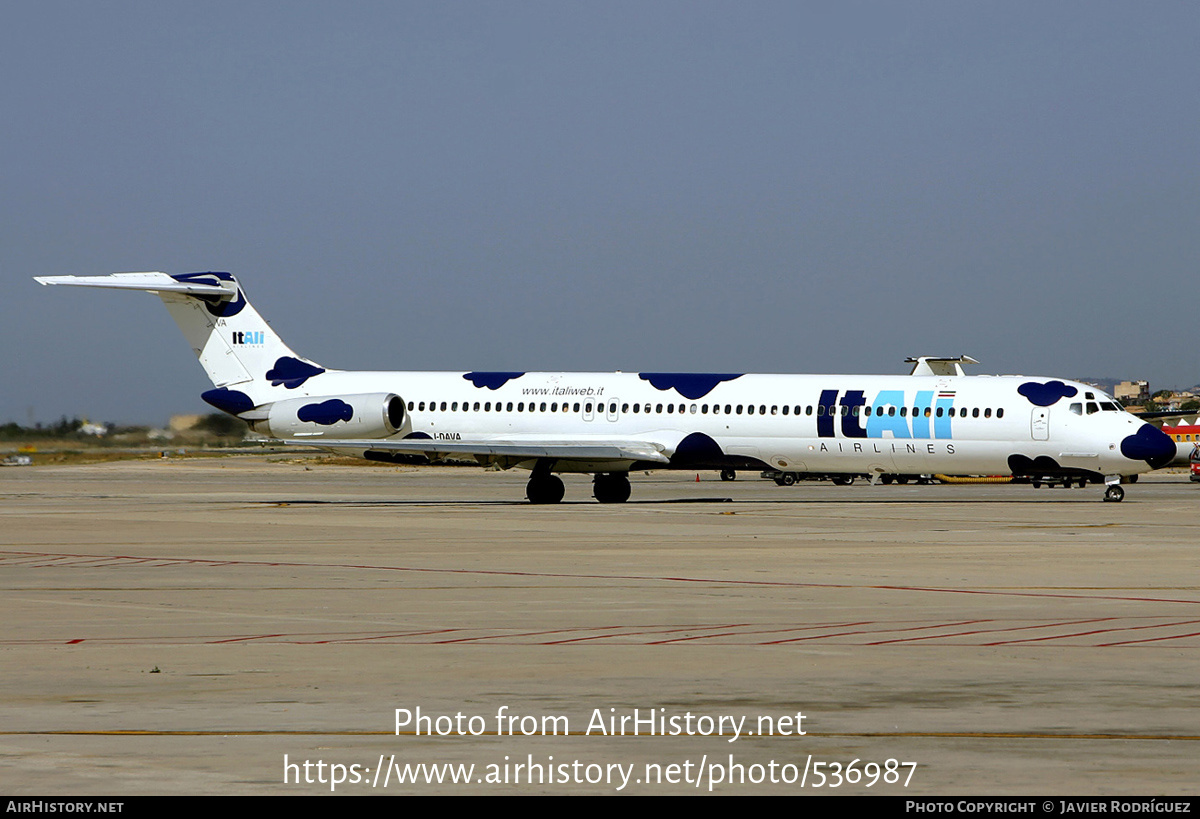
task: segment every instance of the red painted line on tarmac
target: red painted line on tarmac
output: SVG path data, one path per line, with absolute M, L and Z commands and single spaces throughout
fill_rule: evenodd
M 377 571 L 565 579 L 610 580 L 708 584 L 715 585 L 796 588 L 875 590 L 1073 600 L 1099 600 L 1200 605 L 1200 600 L 1120 595 L 1072 594 L 1060 592 L 1009 591 L 939 587 L 857 584 L 837 584 L 758 580 L 703 578 L 697 577 L 578 574 L 478 569 L 461 569 L 306 562 L 224 561 L 192 558 L 151 558 L 129 555 L 98 556 L 90 555 L 19 552 L 0 552 L 0 560 L 8 560 L 10 556 L 21 557 L 38 556 L 49 559 L 74 558 L 86 561 L 96 560 L 138 561 L 147 559 L 167 561 L 164 565 L 176 564 L 203 565 L 212 567 L 231 566 L 247 566 L 326 569 L 335 568 Z
M 70 560 L 69 556 L 52 557 L 48 555 L 42 555 L 39 553 L 12 553 L 17 555 L 26 554 L 29 556 L 23 558 L 17 557 L 5 557 L 0 559 L 12 565 L 32 565 L 37 566 L 44 563 L 48 560 L 51 562 Z
M 289 643 L 300 645 L 344 644 L 392 639 L 450 633 L 464 630 L 459 628 L 440 629 L 409 632 L 390 633 L 377 635 L 323 640 L 290 640 Z
M 935 628 L 944 628 L 984 622 L 989 622 L 989 620 L 971 620 L 951 623 L 943 623 L 905 628 L 889 628 L 841 632 L 823 635 L 814 635 L 760 643 L 762 645 L 769 645 L 826 639 L 833 637 L 867 634 L 890 631 L 917 631 Z
M 518 632 L 503 630 L 480 634 L 478 628 L 453 628 L 374 633 L 355 632 L 279 633 L 228 635 L 198 635 L 139 637 L 98 637 L 88 638 L 0 641 L 0 645 L 76 645 L 87 642 L 93 645 L 228 644 L 267 641 L 278 644 L 307 645 L 348 644 L 400 640 L 422 645 L 441 645 L 524 640 L 529 638 L 585 633 L 581 636 L 527 643 L 547 646 L 644 636 L 691 632 L 688 636 L 638 642 L 639 645 L 666 645 L 700 640 L 739 638 L 738 645 L 783 645 L 809 641 L 828 640 L 881 632 L 926 631 L 971 623 L 1004 622 L 990 619 L 884 628 L 880 621 L 832 623 L 763 629 L 752 623 L 643 626 L 582 626 L 569 628 Z M 865 647 L 920 641 L 952 639 L 958 637 L 1050 628 L 1127 619 L 1110 617 L 930 634 L 859 643 Z M 1108 633 L 1170 628 L 1200 623 L 1200 618 L 1133 626 L 1123 626 L 1013 640 L 970 643 L 979 646 L 1032 644 Z M 1200 632 L 1091 644 L 1097 648 L 1196 638 Z M 758 642 L 748 641 L 751 636 L 817 630 L 825 633 Z M 417 641 L 413 639 L 465 632 L 469 634 L 451 639 Z M 879 628 L 857 629 L 853 626 L 875 626 Z M 832 627 L 845 630 L 828 632 Z M 717 630 L 713 633 L 693 633 Z
M 992 629 L 981 629 L 945 634 L 917 636 L 869 643 L 865 645 L 878 645 L 925 640 L 942 639 L 951 637 L 1008 632 L 1056 627 L 1114 620 L 1118 618 L 1094 618 L 1074 621 L 1065 621 L 1054 623 L 1043 623 L 1032 625 L 1007 627 Z
M 1170 640 L 1196 636 L 1193 632 L 1192 634 L 1174 635 L 1168 635 L 1160 637 L 1144 638 L 1140 639 L 1098 644 L 1096 644 L 1103 647 Z M 1154 628 L 1163 628 L 1184 625 L 1190 625 L 1200 622 L 1200 620 L 1188 620 L 1154 625 L 1135 626 L 1129 627 L 1127 630 L 1133 631 Z
M 701 630 L 708 628 L 729 628 L 747 624 L 733 624 L 717 626 L 687 626 L 667 628 L 647 629 L 623 632 L 619 634 L 594 635 L 587 637 L 575 638 L 564 640 L 544 642 L 543 645 L 554 645 L 603 639 L 651 634 L 661 634 Z M 618 625 L 610 628 L 620 628 Z
M 1151 628 L 1161 628 L 1179 625 L 1189 625 L 1200 621 L 1200 620 L 1189 620 L 1175 623 L 1153 624 L 1137 626 L 1124 626 L 1116 628 L 1103 629 L 1062 635 L 989 643 L 983 644 L 990 646 L 1029 642 L 1034 642 L 1075 637 L 1083 637 L 1106 633 L 1141 630 Z M 1148 638 L 1143 640 L 1127 642 L 1147 642 L 1159 639 L 1178 639 L 1178 637 L 1190 635 L 1180 635 L 1176 637 Z M 1104 645 L 1117 645 L 1122 643 L 1101 644 Z
M 766 634 L 788 632 L 809 631 L 818 629 L 841 628 L 846 628 L 859 625 L 868 625 L 875 621 L 859 621 L 861 622 L 834 623 L 767 629 L 760 629 L 749 631 L 730 632 L 710 635 L 703 635 L 652 642 L 648 645 L 660 645 L 704 639 L 708 639 L 731 636 L 749 636 L 759 634 Z M 748 626 L 753 624 L 743 624 Z
M 350 643 L 372 641 L 447 633 L 461 630 L 462 629 L 443 629 L 388 633 L 375 635 L 314 640 L 289 639 L 282 642 L 299 645 L 344 644 Z M 218 644 L 282 638 L 295 638 L 300 636 L 294 633 L 278 633 L 272 634 L 256 635 L 205 641 L 209 644 Z
M 597 626 L 593 627 L 575 627 L 564 629 L 555 629 L 531 632 L 511 633 L 503 633 L 459 638 L 451 640 L 438 641 L 431 644 L 451 644 L 510 638 L 534 637 L 555 634 L 562 634 L 583 631 L 591 631 L 620 628 L 620 626 Z
M 1174 635 L 1152 638 L 1146 638 L 1135 640 L 1097 644 L 1098 647 L 1106 647 L 1165 641 L 1200 636 L 1200 632 L 1187 633 L 1189 634 Z
M 298 639 L 312 634 L 297 633 L 227 636 L 222 635 L 142 636 L 77 638 L 65 641 L 54 639 L 26 639 L 0 640 L 0 645 L 71 645 L 86 642 L 95 644 L 114 645 L 130 644 L 134 645 L 177 644 L 215 644 L 266 639 L 294 638 L 278 642 L 290 644 L 350 643 L 354 642 L 445 633 L 464 630 L 451 628 L 445 629 L 366 635 L 362 632 L 347 632 L 348 637 L 335 637 L 328 639 Z M 315 634 L 339 634 L 328 632 L 319 632 Z

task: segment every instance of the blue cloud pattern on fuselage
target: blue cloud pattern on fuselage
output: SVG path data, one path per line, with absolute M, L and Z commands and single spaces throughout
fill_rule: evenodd
M 641 379 L 647 381 L 658 390 L 665 391 L 673 389 L 686 398 L 694 400 L 707 396 L 719 383 L 735 380 L 743 374 L 664 373 L 638 373 Z
M 1008 464 L 1012 474 L 1020 476 L 1057 473 L 1061 468 L 1059 463 L 1053 457 L 1042 455 L 1035 458 L 1020 454 L 1013 454 L 1008 457 Z
M 232 415 L 236 415 L 253 409 L 255 405 L 252 399 L 243 392 L 222 387 L 206 391 L 200 395 L 202 399 L 217 409 Z
M 349 422 L 353 417 L 353 409 L 351 405 L 339 399 L 332 399 L 316 404 L 307 404 L 301 407 L 297 413 L 297 418 L 301 421 L 327 426 L 331 426 L 340 421 Z
M 1032 403 L 1037 406 L 1048 407 L 1065 397 L 1073 397 L 1078 394 L 1078 390 L 1073 386 L 1069 386 L 1059 380 L 1052 380 L 1043 384 L 1038 382 L 1027 382 L 1022 384 L 1017 388 L 1017 392 L 1028 399 Z
M 325 372 L 322 368 L 293 357 L 284 356 L 277 359 L 273 367 L 266 372 L 265 377 L 271 381 L 272 386 L 282 385 L 289 389 L 295 389 L 301 386 L 309 379 Z
M 682 439 L 671 457 L 671 466 L 694 466 L 698 468 L 705 465 L 721 465 L 726 455 L 717 442 L 709 436 L 700 432 L 693 432 Z
M 1120 448 L 1122 455 L 1132 460 L 1144 460 L 1153 468 L 1163 468 L 1175 458 L 1177 448 L 1173 439 L 1159 429 L 1148 425 L 1143 425 L 1136 434 L 1127 436 L 1121 441 Z
M 463 374 L 463 378 L 471 382 L 478 388 L 486 388 L 494 391 L 505 385 L 508 381 L 522 377 L 525 372 L 471 372 Z

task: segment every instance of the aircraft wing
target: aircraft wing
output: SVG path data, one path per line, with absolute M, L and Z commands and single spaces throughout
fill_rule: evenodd
M 1134 417 L 1149 421 L 1152 420 L 1163 420 L 1186 417 L 1197 416 L 1197 410 L 1191 409 L 1189 410 L 1172 410 L 1150 411 L 1137 413 Z
M 457 454 L 474 456 L 478 455 L 517 460 L 542 459 L 589 461 L 644 461 L 666 464 L 671 460 L 653 444 L 637 441 L 509 441 L 495 440 L 483 442 L 447 441 L 422 438 L 408 438 L 393 440 L 366 439 L 362 440 L 326 439 L 301 440 L 293 439 L 269 441 L 275 443 L 333 449 L 344 449 L 386 451 L 430 456 L 435 455 Z

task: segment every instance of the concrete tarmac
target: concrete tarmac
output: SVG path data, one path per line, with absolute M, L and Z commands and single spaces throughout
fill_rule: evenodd
M 493 473 L 471 468 L 309 465 L 296 458 L 235 457 L 0 469 L 0 791 L 9 794 L 773 793 L 919 795 L 1195 795 L 1200 777 L 1199 487 L 1180 474 L 1144 477 L 1119 504 L 1101 502 L 1102 488 L 1035 490 L 1027 486 L 778 486 L 749 474 L 725 484 L 713 473 L 635 475 L 629 504 L 597 505 L 586 476 L 568 476 L 564 504 L 537 508 L 523 502 L 525 473 Z

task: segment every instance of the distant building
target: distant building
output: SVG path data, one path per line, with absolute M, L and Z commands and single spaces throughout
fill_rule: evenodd
M 1140 402 L 1149 400 L 1150 394 L 1148 381 L 1140 380 L 1138 381 L 1123 381 L 1116 384 L 1114 388 L 1114 397 L 1120 401 L 1129 401 Z
M 1196 401 L 1200 400 L 1200 395 L 1194 390 L 1180 390 L 1173 393 L 1171 397 L 1173 403 L 1182 405 L 1190 401 Z

